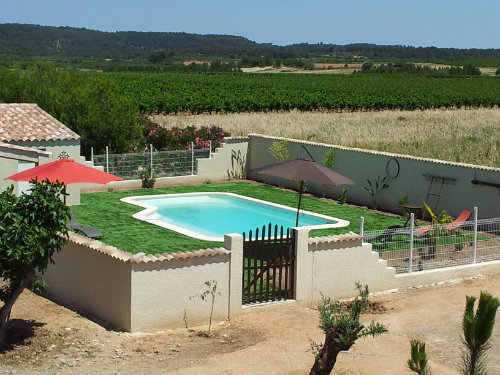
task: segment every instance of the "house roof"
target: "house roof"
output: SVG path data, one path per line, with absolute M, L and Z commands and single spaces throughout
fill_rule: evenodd
M 47 151 L 41 150 L 35 148 L 16 145 L 10 144 L 4 142 L 0 142 L 0 151 L 16 153 L 17 152 L 24 152 L 39 156 L 45 156 L 47 157 L 52 155 L 52 153 Z
M 27 103 L 0 103 L 0 142 L 28 141 L 47 141 L 64 140 L 79 139 L 79 136 L 74 132 L 35 104 Z

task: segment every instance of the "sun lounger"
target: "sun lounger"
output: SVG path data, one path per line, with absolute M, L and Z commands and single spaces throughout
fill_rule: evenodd
M 427 238 L 429 242 L 429 248 L 426 255 L 422 255 L 422 259 L 434 259 L 436 250 L 436 246 L 435 241 L 427 237 L 429 233 L 433 228 L 432 224 L 421 227 L 417 228 L 413 233 L 418 238 Z M 467 210 L 463 210 L 459 216 L 451 223 L 447 224 L 445 228 L 453 235 L 454 231 L 463 226 L 472 213 L 472 212 Z M 455 247 L 456 251 L 458 249 L 457 244 Z
M 79 232 L 90 238 L 96 239 L 100 239 L 104 235 L 100 231 L 93 227 L 80 225 L 80 224 L 74 216 L 71 210 L 70 211 L 70 221 L 67 226 L 77 232 Z
M 447 225 L 446 224 L 446 229 L 450 231 L 456 230 L 457 229 L 463 225 L 468 219 L 471 216 L 472 212 L 467 210 L 463 210 L 459 216 L 451 223 Z M 414 235 L 418 237 L 420 237 L 424 236 L 432 229 L 432 225 L 428 225 L 420 227 L 419 227 L 415 230 L 414 231 Z
M 388 243 L 393 241 L 393 236 L 404 235 L 409 235 L 410 233 L 409 227 L 402 227 L 396 225 L 388 228 L 380 234 L 371 236 L 364 236 L 364 240 L 373 244 L 374 248 L 378 250 L 388 248 Z M 451 232 L 463 226 L 472 213 L 471 211 L 463 210 L 461 214 L 451 223 L 450 222 L 445 228 Z M 433 225 L 427 225 L 419 227 L 413 230 L 413 235 L 418 238 L 424 238 L 428 236 L 429 232 L 433 229 Z
M 461 214 L 451 223 L 445 227 L 449 230 L 452 231 L 462 226 L 468 220 L 472 213 L 472 212 L 467 210 L 463 210 Z

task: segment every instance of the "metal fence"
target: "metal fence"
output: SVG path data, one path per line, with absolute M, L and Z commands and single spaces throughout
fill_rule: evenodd
M 151 177 L 159 177 L 178 176 L 193 175 L 197 174 L 197 165 L 196 160 L 200 158 L 211 158 L 211 148 L 203 149 L 194 149 L 192 144 L 190 149 L 186 150 L 166 151 L 153 151 L 152 145 L 149 152 L 139 153 L 109 154 L 106 147 L 106 154 L 98 155 L 93 155 L 93 152 L 91 158 L 94 166 L 103 166 L 105 171 L 116 175 L 125 179 L 141 179 L 141 173 L 149 173 Z
M 448 224 L 430 225 L 414 227 L 412 220 L 409 227 L 394 227 L 385 230 L 362 232 L 363 241 L 372 243 L 374 251 L 378 252 L 381 259 L 387 260 L 388 266 L 394 267 L 398 273 L 418 271 L 500 259 L 500 218 L 477 220 L 477 209 L 475 209 L 474 220 L 464 222 L 456 228 Z

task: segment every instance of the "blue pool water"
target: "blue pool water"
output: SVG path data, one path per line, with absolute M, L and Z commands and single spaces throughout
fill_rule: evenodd
M 133 216 L 139 219 L 197 238 L 207 240 L 222 241 L 225 233 L 242 233 L 270 223 L 286 228 L 295 227 L 296 209 L 229 193 L 188 193 L 186 194 L 178 194 L 136 197 L 129 197 L 121 200 L 147 208 Z M 299 217 L 299 226 L 312 226 L 316 228 L 348 226 L 348 222 L 338 219 L 301 210 Z

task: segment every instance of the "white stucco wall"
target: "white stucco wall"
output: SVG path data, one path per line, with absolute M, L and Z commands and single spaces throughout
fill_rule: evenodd
M 210 181 L 226 181 L 233 167 L 231 160 L 233 151 L 238 152 L 247 160 L 248 144 L 248 138 L 229 138 L 213 153 L 211 158 L 197 159 L 197 169 L 198 173 L 196 175 L 171 177 L 160 177 L 156 179 L 155 187 L 163 187 L 183 185 L 200 184 Z M 90 192 L 107 191 L 108 188 L 115 190 L 121 190 L 138 189 L 142 188 L 142 181 L 138 179 L 137 180 L 115 181 L 106 185 L 86 184 L 81 184 L 81 192 Z
M 370 244 L 363 244 L 360 236 L 353 234 L 315 238 L 308 239 L 308 230 L 298 229 L 297 236 L 296 279 L 297 277 L 296 296 L 297 301 L 309 305 L 316 305 L 321 299 L 321 294 L 336 299 L 351 297 L 356 295 L 355 283 L 368 284 L 371 292 L 387 290 L 395 288 L 395 269 L 387 267 L 386 261 L 379 259 L 378 253 L 372 252 Z
M 223 321 L 228 318 L 229 276 L 229 254 L 207 257 L 194 257 L 180 258 L 173 261 L 144 263 L 134 264 L 132 268 L 131 312 L 132 332 L 158 330 L 169 328 L 177 328 L 184 325 L 183 319 L 185 312 L 188 325 L 208 325 L 211 306 L 211 295 L 207 296 L 204 301 L 198 296 L 209 288 L 204 282 L 211 281 L 217 281 L 217 293 L 215 297 L 213 317 L 214 322 Z
M 293 158 L 302 157 L 309 157 L 307 151 L 320 163 L 328 150 L 333 149 L 335 157 L 335 170 L 355 181 L 357 185 L 344 185 L 347 191 L 347 201 L 359 205 L 372 206 L 371 197 L 363 186 L 368 186 L 367 179 L 373 181 L 379 176 L 393 175 L 399 162 L 399 173 L 397 177 L 388 177 L 387 182 L 389 187 L 380 193 L 378 199 L 378 208 L 392 212 L 402 212 L 396 201 L 406 195 L 410 204 L 421 204 L 427 197 L 430 181 L 424 174 L 456 178 L 453 183 L 448 182 L 443 185 L 442 193 L 436 211 L 445 210 L 456 218 L 464 208 L 472 211 L 473 207 L 479 207 L 479 218 L 500 217 L 500 188 L 472 184 L 472 180 L 500 183 L 500 169 L 414 157 L 389 153 L 343 147 L 289 139 L 289 144 L 289 149 Z M 250 178 L 269 183 L 297 189 L 298 183 L 250 172 L 254 169 L 277 162 L 269 150 L 273 142 L 286 139 L 250 134 L 248 172 Z M 337 199 L 340 194 L 342 187 L 328 186 L 325 194 Z M 308 182 L 308 191 L 323 194 L 323 185 Z M 430 196 L 427 201 L 435 209 L 436 197 Z M 435 182 L 432 191 L 440 192 L 440 183 Z
M 400 274 L 396 275 L 396 288 L 403 288 L 438 283 L 447 280 L 452 280 L 461 279 L 478 275 L 496 274 L 500 273 L 500 261 L 490 261 L 444 268 L 427 270 L 416 272 Z
M 48 267 L 45 277 L 49 284 L 48 292 L 55 300 L 81 310 L 122 330 L 136 332 L 152 332 L 169 328 L 184 327 L 184 312 L 189 326 L 207 325 L 210 313 L 210 295 L 205 303 L 197 296 L 207 290 L 206 281 L 216 280 L 218 293 L 215 298 L 213 324 L 249 310 L 242 307 L 242 285 L 243 237 L 238 234 L 225 235 L 224 248 L 200 250 L 182 253 L 169 253 L 150 255 L 128 253 L 94 240 L 72 233 L 69 242 L 60 253 L 54 257 L 55 264 Z M 378 259 L 378 254 L 371 251 L 371 244 L 361 244 L 361 238 L 355 234 L 314 238 L 308 238 L 308 229 L 298 229 L 296 238 L 295 293 L 295 302 L 313 307 L 321 300 L 321 293 L 334 299 L 356 297 L 355 282 L 367 284 L 371 292 L 377 292 L 428 284 L 483 274 L 500 273 L 500 261 L 496 261 L 396 275 L 394 269 L 386 266 L 386 262 Z M 259 308 L 257 304 L 251 308 Z
M 208 289 L 204 282 L 215 280 L 217 284 L 217 294 L 215 299 L 213 318 L 214 323 L 227 319 L 229 314 L 230 262 L 230 252 L 223 249 L 209 249 L 190 252 L 158 255 L 132 254 L 74 233 L 70 233 L 70 240 L 60 253 L 54 256 L 55 264 L 49 266 L 44 276 L 48 284 L 47 293 L 59 302 L 69 305 L 107 322 L 118 329 L 134 332 L 150 332 L 170 328 L 184 326 L 184 311 L 190 325 L 208 325 L 211 305 L 210 297 L 204 301 L 197 296 Z M 241 278 L 238 283 L 241 287 Z
M 70 140 L 60 140 L 38 141 L 25 141 L 9 142 L 10 144 L 14 144 L 19 145 L 25 147 L 29 147 L 50 152 L 52 153 L 51 159 L 54 160 L 58 159 L 62 152 L 67 153 L 69 157 L 76 160 L 80 160 L 80 139 L 72 139 Z
M 216 180 L 225 180 L 231 177 L 231 173 L 233 169 L 237 169 L 237 165 L 232 157 L 233 152 L 240 153 L 241 157 L 245 159 L 245 170 L 248 150 L 248 138 L 229 138 L 222 144 L 220 148 L 217 148 L 211 159 L 198 159 L 198 177 L 204 181 L 208 179 L 215 181 Z
M 126 262 L 127 253 L 71 232 L 70 240 L 60 253 L 53 257 L 55 264 L 48 267 L 44 277 L 48 284 L 47 292 L 58 301 L 75 306 L 100 318 L 123 330 L 130 331 L 131 327 L 131 268 L 130 263 Z

